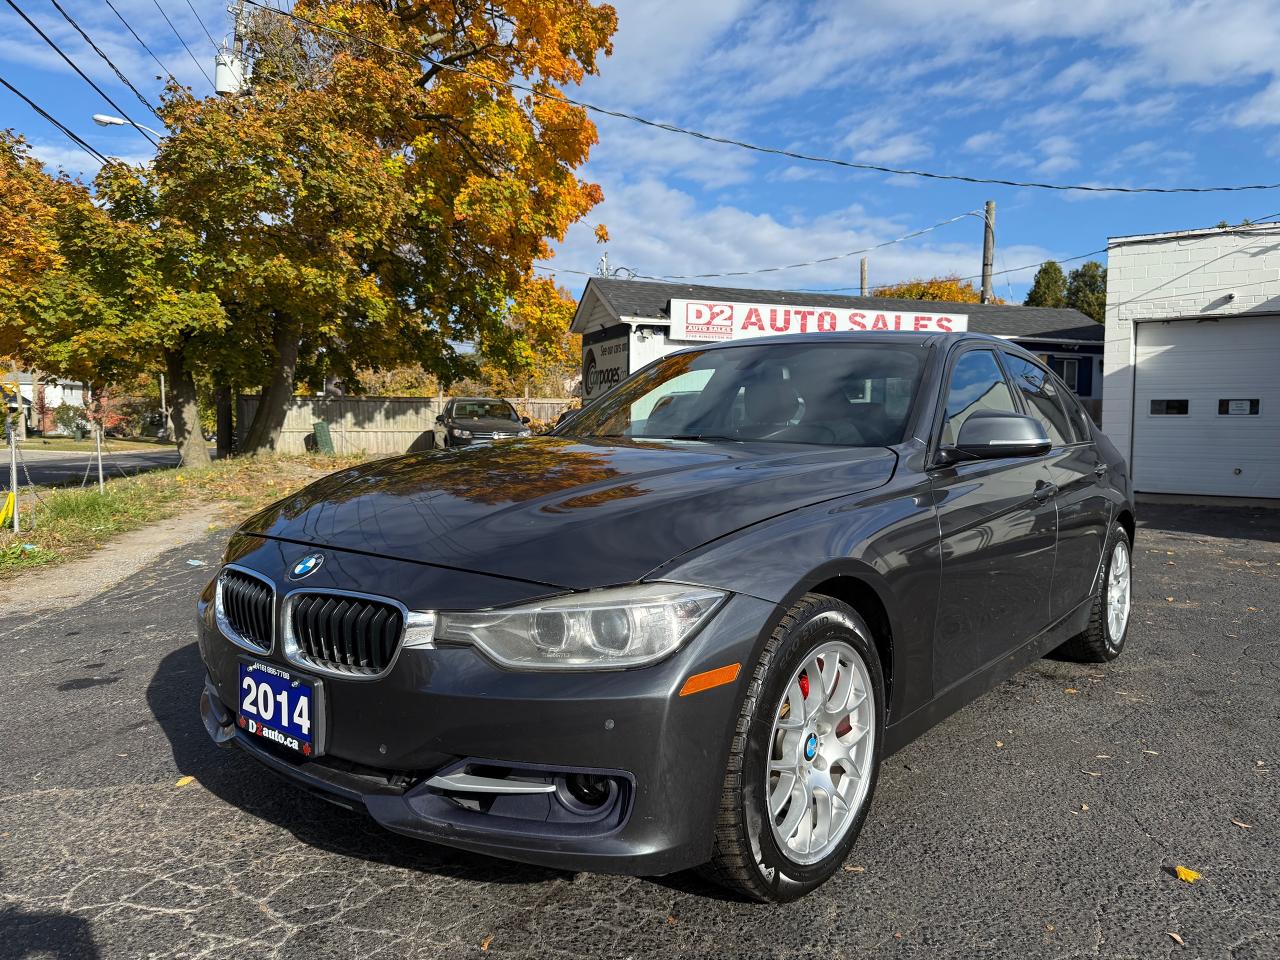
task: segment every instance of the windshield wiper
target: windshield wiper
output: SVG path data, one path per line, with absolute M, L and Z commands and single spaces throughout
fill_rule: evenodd
M 663 437 L 657 437 L 651 436 L 644 439 L 692 441 L 719 441 L 742 442 L 739 438 L 725 435 L 705 434 L 679 434 Z

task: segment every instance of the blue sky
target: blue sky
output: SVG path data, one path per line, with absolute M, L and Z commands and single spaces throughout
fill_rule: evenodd
M 621 0 L 614 54 L 578 95 L 603 105 L 734 138 L 825 156 L 977 176 L 1112 185 L 1198 185 L 1278 182 L 1280 145 L 1280 2 L 1128 0 L 991 2 L 987 0 L 866 0 L 805 3 L 726 0 Z M 1280 213 L 1280 191 L 1178 196 L 1091 195 L 939 182 L 846 170 L 747 152 L 600 117 L 600 141 L 584 174 L 602 184 L 607 200 L 565 238 L 554 264 L 591 272 L 602 251 L 590 235 L 596 222 L 609 226 L 609 262 L 648 275 L 711 273 L 786 264 L 856 250 L 997 201 L 997 270 L 1104 248 L 1107 236 L 1195 227 Z M 103 152 L 132 160 L 146 159 L 149 144 L 127 128 L 96 128 L 89 115 L 112 110 L 5 6 L 0 7 L 0 73 Z M 870 255 L 872 284 L 946 272 L 974 275 L 980 268 L 981 222 L 972 217 Z M 101 0 L 59 0 L 146 94 L 159 92 L 158 68 Z M 113 0 L 166 67 L 201 94 L 210 89 L 152 0 Z M 145 123 L 142 108 L 46 0 L 17 0 L 135 120 Z M 0 89 L 0 124 L 26 133 L 47 162 L 89 175 L 92 162 L 8 92 Z M 747 287 L 830 288 L 857 283 L 857 257 L 818 266 L 722 281 Z M 158 1 L 210 74 L 213 49 L 186 0 Z M 191 0 L 219 41 L 230 25 L 225 3 Z M 997 294 L 1020 300 L 1031 278 L 1029 270 L 998 279 Z M 563 283 L 577 292 L 584 279 L 565 273 Z

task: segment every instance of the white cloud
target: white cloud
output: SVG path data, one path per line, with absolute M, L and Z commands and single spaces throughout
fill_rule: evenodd
M 977 153 L 985 153 L 990 152 L 1000 147 L 1004 139 L 1003 135 L 996 131 L 984 131 L 970 136 L 963 142 L 963 149 L 968 152 Z
M 1077 145 L 1073 139 L 1060 135 L 1052 135 L 1041 140 L 1039 148 L 1042 158 L 1035 168 L 1036 172 L 1047 176 L 1059 174 L 1079 166 Z
M 842 141 L 843 145 L 850 148 L 857 160 L 870 163 L 896 165 L 927 155 L 930 151 L 929 146 L 917 131 L 903 130 L 896 116 L 885 113 L 871 115 L 863 119 L 846 134 Z
M 609 257 L 613 267 L 625 266 L 644 275 L 667 276 L 754 270 L 851 252 L 901 235 L 924 224 L 901 217 L 881 217 L 856 204 L 814 215 L 798 214 L 785 221 L 772 214 L 749 211 L 725 203 L 705 210 L 688 194 L 651 179 L 626 185 L 605 183 L 606 202 L 593 213 L 593 220 L 607 223 L 610 232 Z M 978 273 L 981 265 L 981 222 L 967 219 L 914 240 L 868 253 L 872 283 L 882 284 L 923 276 Z M 858 283 L 858 255 L 840 260 L 789 270 L 692 282 L 770 289 L 846 286 Z M 591 224 L 580 224 L 571 229 L 552 265 L 591 272 L 602 250 L 591 237 Z M 1035 262 L 1051 254 L 1033 245 L 1015 245 L 1001 250 L 1009 265 Z M 564 275 L 564 284 L 578 289 L 584 280 Z

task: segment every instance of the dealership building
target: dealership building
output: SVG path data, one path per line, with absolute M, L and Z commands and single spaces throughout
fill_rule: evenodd
M 969 331 L 985 333 L 1013 341 L 1038 355 L 1076 391 L 1097 421 L 1101 412 L 1103 327 L 1077 311 L 1068 309 L 840 296 L 810 292 L 746 289 L 592 277 L 581 295 L 571 330 L 583 336 L 583 398 L 590 401 L 649 362 L 675 350 L 701 343 L 760 336 L 846 330 Z
M 1280 498 L 1280 225 L 1241 226 L 1110 238 L 1108 248 L 1108 280 L 1105 334 L 1103 427 L 1130 463 L 1136 491 L 1150 493 Z

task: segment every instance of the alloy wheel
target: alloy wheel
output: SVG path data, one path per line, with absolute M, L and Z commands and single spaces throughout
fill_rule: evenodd
M 1107 584 L 1107 619 L 1110 644 L 1118 644 L 1123 637 L 1131 607 L 1131 569 L 1127 542 L 1118 539 L 1113 550 Z
M 765 793 L 773 836 L 783 854 L 798 864 L 812 864 L 822 859 L 844 839 L 867 795 L 871 783 L 876 731 L 876 715 L 872 683 L 865 662 L 852 646 L 842 641 L 831 641 L 814 648 L 788 681 L 773 724 Z

